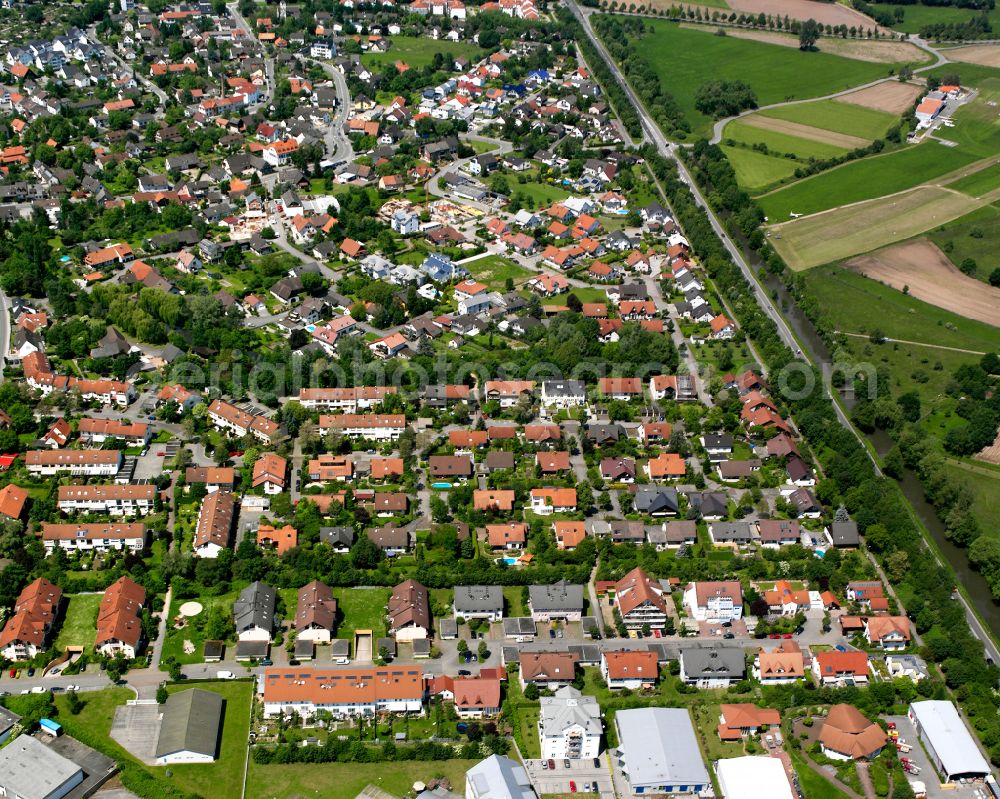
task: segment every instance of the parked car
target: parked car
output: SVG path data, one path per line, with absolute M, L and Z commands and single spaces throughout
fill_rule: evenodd
M 27 676 L 32 678 L 35 674 L 35 670 L 32 666 L 27 669 Z
M 555 763 L 553 759 L 548 759 L 547 764 L 548 762 L 548 769 L 553 770 L 555 769 Z
M 459 669 L 461 670 L 458 670 L 458 675 L 461 676 L 471 676 L 471 671 L 463 669 Z
M 548 768 L 548 761 L 546 760 L 542 760 L 542 764 L 541 766 L 543 770 L 547 770 Z
M 568 768 L 567 769 L 571 768 L 571 762 L 569 758 L 565 758 L 564 761 L 564 768 Z
M 577 786 L 575 782 L 571 780 L 569 784 L 570 790 L 570 792 L 575 793 L 577 792 Z
M 593 764 L 594 768 L 601 768 L 601 764 L 600 759 L 595 757 L 593 760 Z

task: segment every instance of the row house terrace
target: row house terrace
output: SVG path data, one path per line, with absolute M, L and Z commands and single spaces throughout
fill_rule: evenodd
M 141 523 L 51 524 L 42 524 L 42 538 L 47 554 L 51 553 L 57 547 L 70 552 L 84 552 L 93 551 L 100 552 L 128 550 L 134 552 L 142 551 L 146 543 L 146 526 Z
M 146 515 L 154 510 L 157 488 L 153 485 L 116 485 L 64 485 L 58 487 L 57 507 L 61 512 L 102 513 L 120 516 L 135 516 Z

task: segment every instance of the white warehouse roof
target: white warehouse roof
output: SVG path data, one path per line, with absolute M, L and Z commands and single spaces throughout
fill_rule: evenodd
M 990 773 L 991 769 L 951 701 L 939 700 L 929 700 L 910 703 L 911 715 L 947 773 L 946 777 L 961 775 L 985 775 Z
M 622 753 L 631 786 L 659 786 L 673 784 L 702 785 L 711 783 L 695 735 L 691 718 L 687 709 L 651 707 L 617 711 L 615 719 L 619 734 L 619 749 Z
M 728 799 L 794 799 L 788 779 L 781 761 L 767 756 L 746 756 L 718 761 L 716 768 L 722 794 Z

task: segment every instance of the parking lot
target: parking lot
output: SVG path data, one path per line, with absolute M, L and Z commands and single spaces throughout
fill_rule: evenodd
M 117 708 L 111 730 L 111 737 L 144 763 L 151 764 L 155 762 L 155 751 L 161 723 L 160 706 L 155 703 L 144 703 L 140 704 L 128 704 Z
M 554 760 L 555 769 L 543 768 L 543 760 L 525 760 L 526 770 L 538 795 L 566 793 L 574 792 L 570 782 L 575 784 L 575 792 L 583 793 L 592 792 L 598 793 L 603 797 L 614 797 L 611 774 L 606 752 L 599 757 L 600 768 L 594 767 L 592 758 L 569 760 L 570 767 L 566 768 L 564 759 Z M 589 787 L 596 783 L 596 789 Z
M 938 775 L 920 742 L 914 727 L 907 716 L 888 716 L 885 720 L 895 723 L 901 740 L 912 747 L 909 752 L 899 752 L 900 759 L 907 758 L 920 769 L 919 775 L 907 774 L 909 782 L 920 781 L 925 785 L 928 799 L 945 799 L 946 797 L 964 799 L 985 799 L 991 795 L 988 789 L 982 784 L 949 784 L 948 789 L 942 788 Z

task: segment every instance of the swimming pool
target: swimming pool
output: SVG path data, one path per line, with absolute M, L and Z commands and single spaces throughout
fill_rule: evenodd
M 518 563 L 518 559 L 511 557 L 503 557 L 498 559 L 498 562 L 502 562 L 508 566 L 513 566 Z
M 448 482 L 436 482 L 431 484 L 431 487 L 435 489 L 450 489 L 452 486 L 452 484 Z

